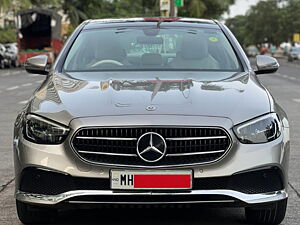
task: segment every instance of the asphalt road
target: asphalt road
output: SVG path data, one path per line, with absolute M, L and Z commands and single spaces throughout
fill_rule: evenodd
M 21 224 L 17 218 L 13 194 L 14 186 L 14 178 L 12 152 L 12 141 L 13 123 L 18 111 L 25 105 L 27 100 L 45 77 L 38 75 L 31 75 L 20 69 L 7 69 L 5 70 L 0 70 L 0 225 L 16 225 Z M 125 209 L 120 208 L 113 211 L 108 209 L 99 210 L 71 211 L 65 212 L 59 216 L 57 224 L 76 224 L 80 225 L 95 224 L 136 224 L 143 225 L 152 224 L 159 225 L 178 224 L 191 225 L 195 224 L 226 225 L 230 225 L 245 224 L 244 219 L 243 209 L 235 208 L 204 208 L 200 210 L 180 209 L 159 209 L 155 210 L 139 209 Z M 300 65 L 287 63 L 282 60 L 280 69 L 276 74 L 266 75 L 261 75 L 260 78 L 263 83 L 287 112 L 291 123 L 291 152 L 288 191 L 290 195 L 287 214 L 286 218 L 282 224 L 287 225 L 296 225 L 300 224 L 300 177 L 299 179 L 300 169 L 299 163 L 300 157 L 300 115 Z

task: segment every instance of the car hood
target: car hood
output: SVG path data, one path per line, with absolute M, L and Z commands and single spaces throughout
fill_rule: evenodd
M 34 113 L 41 115 L 64 124 L 68 124 L 74 118 L 102 116 L 127 115 L 184 115 L 220 117 L 225 117 L 231 119 L 234 125 L 257 116 L 270 112 L 270 105 L 268 95 L 265 89 L 260 84 L 253 75 L 245 72 L 241 73 L 227 72 L 168 72 L 74 72 L 66 74 L 55 74 L 48 77 L 42 85 L 35 93 L 29 104 L 28 111 Z

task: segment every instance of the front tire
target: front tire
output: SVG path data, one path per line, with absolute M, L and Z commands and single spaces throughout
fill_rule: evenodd
M 4 59 L 1 59 L 0 57 L 0 69 L 4 69 L 5 68 L 5 64 Z
M 6 66 L 7 68 L 11 68 L 12 66 L 12 62 L 13 61 L 9 60 L 7 65 Z
M 280 201 L 266 205 L 253 207 L 249 207 L 245 208 L 245 213 L 247 222 L 251 224 L 273 225 L 277 225 L 281 223 L 285 217 L 287 205 L 287 199 L 285 199 Z
M 56 209 L 52 209 L 31 205 L 16 200 L 16 204 L 17 212 L 19 219 L 22 223 L 27 225 L 34 224 L 43 224 L 53 222 L 56 217 L 57 213 Z

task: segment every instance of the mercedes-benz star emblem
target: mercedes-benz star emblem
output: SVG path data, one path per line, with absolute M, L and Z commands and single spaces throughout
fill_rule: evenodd
M 154 132 L 149 132 L 147 133 L 146 133 L 141 136 L 140 137 L 137 142 L 137 153 L 140 158 L 147 162 L 156 162 L 163 158 L 166 152 L 166 147 L 167 149 L 166 143 L 163 137 L 160 135 Z
M 149 111 L 155 111 L 156 109 L 156 107 L 152 105 L 150 105 L 146 107 L 146 110 Z

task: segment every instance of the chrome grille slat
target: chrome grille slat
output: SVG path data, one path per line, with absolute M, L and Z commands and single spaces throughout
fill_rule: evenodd
M 169 157 L 182 156 L 190 156 L 194 155 L 209 154 L 222 153 L 226 151 L 227 150 L 219 150 L 217 151 L 198 152 L 194 152 L 182 153 L 175 154 L 177 153 L 171 154 L 170 154 L 165 155 Z
M 137 155 L 135 154 L 127 154 L 115 153 L 101 152 L 85 151 L 80 150 L 77 152 L 87 154 L 94 154 L 105 155 L 118 156 L 133 157 L 137 157 Z
M 138 139 L 136 138 L 130 138 L 114 137 L 89 137 L 79 136 L 74 138 L 79 139 L 85 139 L 94 140 L 92 139 L 97 140 L 116 140 L 116 141 L 120 140 L 123 141 L 121 140 L 125 141 L 127 140 L 128 141 L 134 141 Z
M 71 139 L 71 147 L 80 158 L 91 163 L 106 165 L 126 166 L 137 167 L 163 167 L 189 165 L 208 163 L 216 161 L 224 156 L 231 146 L 231 138 L 227 132 L 222 128 L 216 127 L 154 127 L 92 127 L 82 128 L 76 131 L 74 135 Z M 159 161 L 153 163 L 145 162 L 137 156 L 136 145 L 140 136 L 148 132 L 154 132 L 159 134 L 165 139 L 167 146 L 167 151 L 166 156 Z
M 193 137 L 177 138 L 166 138 L 166 140 L 172 140 L 170 141 L 180 140 L 184 141 L 195 140 L 203 140 L 216 139 L 220 139 L 229 138 L 226 136 L 213 136 L 211 137 Z

